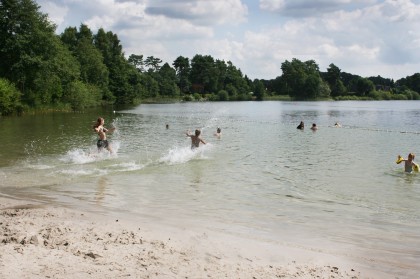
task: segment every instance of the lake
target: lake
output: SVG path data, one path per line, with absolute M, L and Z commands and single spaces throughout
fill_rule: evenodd
M 238 102 L 146 104 L 127 110 L 100 110 L 81 113 L 56 113 L 7 118 L 0 118 L 0 195 L 22 197 L 114 216 L 123 216 L 137 221 L 155 224 L 164 228 L 178 227 L 206 231 L 252 239 L 264 243 L 281 243 L 308 250 L 346 257 L 365 264 L 368 269 L 378 270 L 399 278 L 415 278 L 420 272 L 420 173 L 404 173 L 403 165 L 394 163 L 400 153 L 405 159 L 410 152 L 420 155 L 420 101 L 276 102 Z M 116 126 L 116 132 L 108 137 L 116 154 L 98 153 L 96 146 L 97 135 L 91 129 L 98 116 L 105 117 L 105 127 Z M 202 130 L 202 138 L 208 143 L 195 150 L 191 151 L 191 141 L 185 134 L 187 128 L 193 132 L 197 128 Z M 296 129 L 301 120 L 306 123 L 303 131 Z M 219 126 L 223 135 L 219 139 L 214 134 Z M 320 128 L 314 132 L 309 129 L 314 122 Z M 336 122 L 341 123 L 341 128 L 333 127 Z

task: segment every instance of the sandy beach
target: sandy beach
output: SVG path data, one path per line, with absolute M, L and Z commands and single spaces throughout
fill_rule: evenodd
M 151 230 L 144 224 L 135 224 L 122 220 L 111 219 L 107 217 L 46 204 L 41 204 L 0 196 L 0 278 L 189 278 L 371 278 L 384 278 L 365 273 L 339 259 L 315 252 L 302 251 L 297 247 L 280 249 L 250 242 L 213 237 L 205 232 L 200 233 Z

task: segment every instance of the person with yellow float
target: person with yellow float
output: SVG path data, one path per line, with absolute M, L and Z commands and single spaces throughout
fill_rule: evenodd
M 402 162 L 405 162 L 404 166 L 405 168 L 405 172 L 410 173 L 414 171 L 417 172 L 419 172 L 419 165 L 414 162 L 415 154 L 413 153 L 409 153 L 407 159 L 405 159 L 399 155 L 398 156 L 396 163 L 399 164 Z

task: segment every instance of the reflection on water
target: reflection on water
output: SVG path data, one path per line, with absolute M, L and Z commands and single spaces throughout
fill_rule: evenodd
M 95 200 L 98 206 L 103 206 L 103 201 L 105 197 L 106 193 L 106 189 L 107 185 L 106 182 L 106 178 L 103 176 L 102 176 L 98 179 L 97 184 L 97 190 L 95 196 Z
M 142 105 L 131 110 L 99 114 L 118 129 L 109 138 L 117 154 L 97 153 L 96 136 L 91 130 L 91 123 L 99 113 L 50 115 L 4 119 L 0 123 L 0 129 L 6 133 L 2 139 L 5 149 L 0 150 L 0 192 L 9 194 L 28 193 L 43 195 L 57 202 L 111 214 L 122 214 L 165 225 L 205 228 L 254 238 L 262 241 L 295 243 L 308 249 L 323 249 L 328 246 L 330 252 L 386 263 L 390 271 L 401 275 L 398 265 L 403 261 L 410 275 L 419 272 L 420 222 L 420 174 L 405 174 L 401 165 L 395 164 L 396 155 L 419 154 L 420 124 L 419 102 L 301 102 L 184 103 L 167 105 Z M 185 136 L 185 130 L 200 128 L 207 144 L 194 151 L 190 149 L 191 140 Z M 299 131 L 295 128 L 300 121 L 305 121 L 305 131 Z M 223 134 L 221 138 L 213 137 L 217 127 L 221 127 Z M 315 122 L 319 128 L 315 133 L 308 128 Z M 333 127 L 336 122 L 341 122 L 342 128 Z M 30 134 L 24 127 L 31 127 Z

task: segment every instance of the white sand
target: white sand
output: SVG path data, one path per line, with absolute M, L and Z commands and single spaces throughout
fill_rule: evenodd
M 109 219 L 109 217 L 83 213 L 50 205 L 38 205 L 31 202 L 0 197 L 0 278 L 184 278 L 382 278 L 383 274 L 377 276 L 365 273 L 337 258 L 317 252 L 304 251 L 298 248 L 285 247 L 281 249 L 244 240 L 213 237 L 207 233 L 164 231 L 151 230 L 144 224 L 135 224 L 122 220 Z

